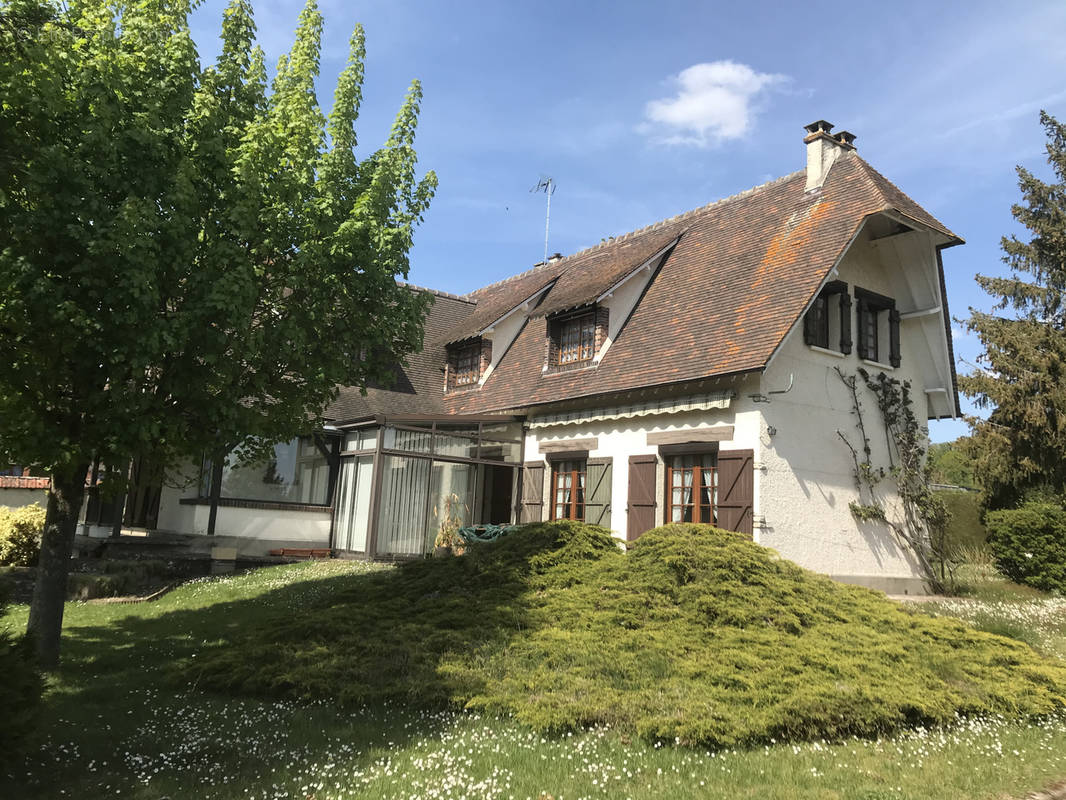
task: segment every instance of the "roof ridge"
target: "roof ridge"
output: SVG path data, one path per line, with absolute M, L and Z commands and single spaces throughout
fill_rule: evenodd
M 471 304 L 477 304 L 476 300 L 472 299 L 467 295 L 461 295 L 418 285 L 402 280 L 397 279 L 397 284 L 413 290 L 427 292 L 433 295 L 448 299 L 456 300 Z
M 548 267 L 558 267 L 567 261 L 627 240 L 638 235 L 652 231 L 658 228 L 663 228 L 715 207 L 737 201 L 774 185 L 788 181 L 805 172 L 805 170 L 798 170 L 793 172 L 697 207 L 616 236 L 607 237 L 596 244 L 570 254 L 558 260 L 538 263 L 533 268 L 475 289 L 471 294 L 498 287 L 528 276 L 538 271 L 548 271 Z

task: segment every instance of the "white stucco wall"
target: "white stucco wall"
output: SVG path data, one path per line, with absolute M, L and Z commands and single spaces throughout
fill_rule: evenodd
M 527 432 L 525 458 L 526 462 L 541 460 L 547 457 L 540 447 L 541 442 L 556 444 L 593 437 L 597 438 L 597 446 L 588 453 L 589 458 L 613 458 L 611 528 L 621 538 L 626 537 L 630 455 L 658 454 L 658 446 L 647 444 L 647 434 L 652 433 L 730 425 L 734 427 L 733 438 L 719 442 L 719 450 L 735 450 L 752 449 L 758 463 L 761 444 L 762 423 L 759 410 L 747 399 L 747 394 L 757 391 L 758 379 L 753 377 L 725 384 L 722 388 L 731 389 L 737 393 L 729 408 L 695 412 L 644 416 L 631 419 L 596 423 L 563 424 L 531 429 Z M 660 457 L 657 473 L 657 496 L 656 524 L 662 524 L 664 515 L 663 500 L 658 489 L 663 488 L 664 468 Z M 545 470 L 545 482 L 543 488 L 545 518 L 549 515 L 549 470 Z M 760 514 L 758 505 L 760 476 L 755 470 L 754 514 Z
M 47 490 L 41 489 L 30 489 L 0 488 L 0 507 L 5 507 L 13 509 L 19 508 L 36 503 L 43 508 L 47 506 Z
M 778 429 L 763 453 L 759 503 L 764 522 L 758 541 L 801 565 L 839 577 L 874 583 L 863 578 L 921 578 L 916 560 L 884 522 L 857 523 L 848 506 L 858 499 L 852 456 L 836 431 L 842 432 L 861 453 L 862 443 L 850 394 L 834 368 L 853 376 L 861 366 L 874 375 L 882 371 L 894 379 L 911 382 L 915 415 L 924 423 L 928 415 L 927 380 L 939 381 L 938 373 L 943 371 L 923 326 L 930 320 L 943 331 L 943 317 L 935 316 L 901 322 L 901 363 L 899 369 L 863 361 L 857 357 L 857 331 L 852 328 L 856 346 L 850 355 L 834 355 L 805 345 L 800 324 L 795 326 L 763 376 L 763 392 L 787 387 L 791 376 L 794 388 L 786 394 L 774 395 L 761 408 L 765 423 Z M 880 250 L 860 239 L 841 263 L 835 279 L 846 281 L 852 294 L 856 286 L 894 298 L 900 311 L 926 306 L 933 298 L 916 293 L 911 287 L 923 284 L 903 271 L 923 269 L 923 263 L 913 260 L 908 267 L 886 268 Z M 860 397 L 874 465 L 890 466 L 887 435 L 873 394 L 860 383 Z M 899 508 L 891 477 L 880 482 L 878 492 L 892 516 Z

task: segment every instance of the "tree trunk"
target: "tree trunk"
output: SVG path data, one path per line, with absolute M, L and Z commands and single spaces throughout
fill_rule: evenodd
M 85 479 L 89 464 L 83 464 L 63 473 L 53 472 L 48 497 L 46 518 L 27 630 L 28 636 L 33 639 L 39 666 L 46 670 L 55 669 L 59 664 L 60 639 L 67 587 L 67 580 L 78 519 L 85 492 Z

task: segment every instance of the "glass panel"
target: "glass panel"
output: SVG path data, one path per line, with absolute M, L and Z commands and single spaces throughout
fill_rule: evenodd
M 365 553 L 369 521 L 369 512 L 373 467 L 373 456 L 343 459 L 338 487 L 336 525 L 336 546 L 340 549 Z
M 475 437 L 478 435 L 478 425 L 475 423 L 455 423 L 437 422 L 436 429 L 438 433 L 446 433 L 457 434 Z
M 228 459 L 223 471 L 221 495 L 225 498 L 309 504 L 327 504 L 329 466 L 327 460 L 310 437 L 304 437 L 275 445 L 271 456 L 252 464 L 237 467 Z
M 521 441 L 523 437 L 521 422 L 504 422 L 502 423 L 485 423 L 482 427 L 482 436 L 487 439 L 497 439 L 515 441 Z
M 433 462 L 430 486 L 430 500 L 431 504 L 425 530 L 425 546 L 427 550 L 432 548 L 437 535 L 445 527 L 457 528 L 472 524 L 473 520 L 472 510 L 478 469 L 478 465 L 446 462 Z
M 382 460 L 382 477 L 377 550 L 383 554 L 423 554 L 426 508 L 426 503 L 428 495 L 431 463 L 428 459 L 397 456 L 385 456 Z
M 475 458 L 477 454 L 477 439 L 438 433 L 436 437 L 436 451 L 437 455 L 466 458 Z
M 384 430 L 383 448 L 388 449 L 427 453 L 427 455 L 430 451 L 432 435 L 428 430 L 402 430 L 387 426 Z
M 484 460 L 498 461 L 512 463 L 520 463 L 522 455 L 522 442 L 509 442 L 489 441 L 483 440 L 479 457 Z
M 377 427 L 368 427 L 348 432 L 346 435 L 344 448 L 348 451 L 365 450 L 376 448 L 378 429 Z

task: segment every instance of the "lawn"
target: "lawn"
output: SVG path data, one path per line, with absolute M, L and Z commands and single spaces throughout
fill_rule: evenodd
M 451 710 L 427 712 L 393 701 L 340 711 L 326 696 L 312 702 L 229 699 L 168 678 L 170 666 L 231 640 L 280 612 L 296 614 L 384 568 L 353 562 L 324 562 L 272 568 L 246 575 L 194 581 L 151 604 L 121 605 L 68 604 L 63 669 L 50 684 L 41 741 L 0 787 L 1 797 L 262 798 L 568 798 L 591 797 L 676 798 L 706 796 L 797 798 L 1014 798 L 1066 775 L 1066 717 L 1021 724 L 992 717 L 877 739 L 852 739 L 713 750 L 649 742 L 601 727 L 553 737 L 536 734 L 507 718 Z M 1061 634 L 1061 600 L 1029 597 L 955 601 L 930 609 L 936 613 L 984 614 L 988 625 L 1002 617 L 1048 652 L 1056 652 Z M 23 626 L 26 608 L 18 607 L 7 619 L 8 625 Z

